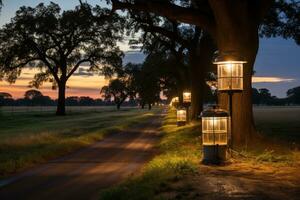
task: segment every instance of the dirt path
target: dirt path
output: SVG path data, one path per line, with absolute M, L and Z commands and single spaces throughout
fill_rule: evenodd
M 127 131 L 113 134 L 102 141 L 95 144 L 90 147 L 68 156 L 48 163 L 33 170 L 19 175 L 7 180 L 0 181 L 0 200 L 9 200 L 28 199 L 32 200 L 37 199 L 41 200 L 52 199 L 58 200 L 63 199 L 97 199 L 100 190 L 108 187 L 119 182 L 125 178 L 137 172 L 145 163 L 151 159 L 154 154 L 154 150 L 153 145 L 159 140 L 159 130 L 162 114 L 159 114 L 146 121 L 131 128 Z
M 171 188 L 175 191 L 165 195 L 171 199 L 179 199 L 192 200 L 196 199 L 207 200 L 286 200 L 300 200 L 300 182 L 299 167 L 295 166 L 282 166 L 270 165 L 263 163 L 258 163 L 250 162 L 247 160 L 238 160 L 226 166 L 212 166 L 200 165 L 198 171 L 192 175 L 188 175 L 183 181 L 172 183 Z

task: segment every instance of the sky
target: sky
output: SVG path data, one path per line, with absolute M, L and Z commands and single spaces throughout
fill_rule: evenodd
M 272 94 L 278 97 L 285 97 L 288 89 L 298 86 L 300 86 L 300 46 L 297 46 L 293 40 L 287 40 L 280 38 L 263 39 L 260 39 L 260 46 L 254 68 L 256 72 L 253 81 L 253 86 L 257 88 L 268 88 Z M 93 98 L 100 98 L 100 94 L 99 94 L 101 87 L 107 84 L 109 80 L 105 80 L 104 77 L 98 76 L 82 75 L 82 73 L 76 72 L 78 73 L 68 81 L 67 96 L 89 96 Z M 11 85 L 3 81 L 0 81 L 0 92 L 8 92 L 12 94 L 14 98 L 19 98 L 23 96 L 26 90 L 28 90 L 28 84 L 35 72 L 34 70 L 24 70 L 20 78 L 16 82 L 15 84 Z M 35 6 L 41 2 L 48 4 L 50 0 L 3 0 L 4 6 L 0 15 L 0 27 L 9 21 L 14 15 L 16 10 L 21 6 Z M 133 62 L 137 63 L 142 62 L 145 56 L 139 52 L 127 52 L 125 54 L 124 63 L 129 62 Z M 79 0 L 51 0 L 54 2 L 59 4 L 63 10 L 72 9 L 78 4 Z M 41 90 L 44 95 L 48 95 L 55 99 L 57 96 L 57 91 L 53 91 L 50 84 L 44 84 Z M 87 2 L 93 5 L 99 4 L 105 7 L 105 1 L 97 0 L 87 0 Z M 129 50 L 127 42 L 119 43 L 120 48 L 125 52 Z

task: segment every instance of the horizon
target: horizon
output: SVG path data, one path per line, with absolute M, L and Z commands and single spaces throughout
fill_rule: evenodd
M 286 97 L 286 91 L 291 88 L 300 86 L 300 70 L 299 66 L 300 60 L 300 48 L 293 40 L 280 38 L 269 38 L 271 39 L 260 38 L 260 44 L 254 68 L 256 72 L 253 85 L 256 89 L 263 88 L 268 88 L 273 95 L 282 98 Z M 108 83 L 108 80 L 104 80 L 103 76 L 96 77 L 96 75 L 90 76 L 80 75 L 71 78 L 67 85 L 70 87 L 67 90 L 66 96 L 89 96 L 93 98 L 98 98 L 101 87 Z M 35 6 L 41 2 L 48 4 L 50 0 L 22 0 L 24 1 L 12 0 L 8 1 L 4 0 L 4 5 L 0 17 L 0 27 L 9 21 L 15 15 L 15 11 L 22 5 L 29 6 Z M 29 75 L 25 69 L 23 74 L 17 79 L 16 83 L 11 85 L 4 81 L 0 81 L 0 91 L 12 94 L 14 98 L 22 97 L 26 90 L 28 90 L 28 83 L 31 79 L 27 77 L 33 76 L 33 74 Z M 125 53 L 124 63 L 131 62 L 138 63 L 143 61 L 145 56 L 142 52 L 137 51 L 131 52 L 126 40 L 118 45 Z M 53 2 L 58 3 L 63 10 L 72 9 L 78 4 L 78 1 L 72 1 L 53 0 Z M 55 99 L 57 95 L 57 91 L 52 91 L 47 82 L 39 90 L 45 95 Z M 99 0 L 88 0 L 87 2 L 93 5 L 99 4 L 102 6 L 106 6 L 106 4 Z

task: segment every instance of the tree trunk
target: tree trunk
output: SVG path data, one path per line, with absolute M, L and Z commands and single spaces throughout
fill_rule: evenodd
M 58 82 L 58 98 L 56 114 L 58 116 L 62 116 L 66 115 L 65 108 L 65 95 L 66 85 L 66 81 L 61 80 L 59 84 Z
M 148 103 L 148 110 L 151 110 L 152 108 L 152 107 L 151 103 Z
M 117 110 L 120 110 L 121 103 L 117 103 Z
M 245 148 L 249 143 L 249 141 L 255 133 L 255 129 L 253 117 L 252 102 L 252 82 L 251 82 L 254 64 L 259 44 L 258 31 L 258 25 L 252 17 L 250 13 L 249 6 L 245 1 L 235 1 L 233 5 L 227 1 L 214 1 L 213 8 L 216 20 L 216 37 L 218 48 L 220 52 L 234 52 L 244 57 L 247 62 L 244 66 L 244 87 L 243 92 L 234 94 L 232 103 L 233 107 L 232 119 L 233 123 L 232 132 L 232 143 L 234 147 L 240 147 Z M 228 110 L 228 94 L 219 94 L 219 100 L 220 106 Z
M 146 108 L 145 107 L 145 103 L 142 103 L 141 106 L 142 109 Z
M 206 86 L 205 78 L 206 78 L 208 72 L 211 67 L 212 60 L 213 54 L 215 50 L 213 41 L 208 35 L 204 35 L 200 40 L 200 42 L 197 46 L 196 48 L 190 50 L 190 60 L 191 68 L 190 72 L 191 80 L 191 90 L 192 94 L 191 111 L 191 119 L 194 120 L 200 115 L 203 109 L 204 97 L 207 91 L 205 86 Z

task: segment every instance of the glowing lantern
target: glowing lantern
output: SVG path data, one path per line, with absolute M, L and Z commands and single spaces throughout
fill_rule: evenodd
M 190 105 L 191 101 L 191 92 L 183 92 L 183 103 L 189 103 Z
M 212 108 L 206 110 L 201 113 L 202 119 L 202 134 L 203 152 L 204 162 L 214 163 L 218 163 L 226 160 L 226 153 L 228 137 L 229 129 L 229 116 L 226 111 L 221 109 Z
M 243 64 L 247 62 L 240 57 L 236 56 L 229 53 L 230 54 L 223 54 L 219 56 L 215 59 L 213 63 L 217 65 L 218 90 L 221 91 L 239 91 L 243 90 Z
M 187 114 L 185 108 L 178 108 L 177 111 L 177 124 L 178 126 L 182 126 L 186 124 L 186 119 L 187 121 L 186 114 Z

